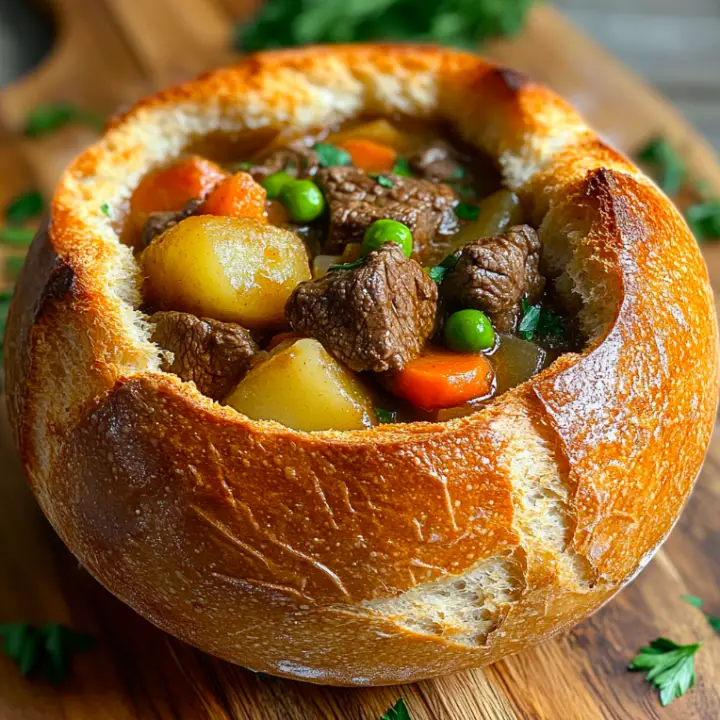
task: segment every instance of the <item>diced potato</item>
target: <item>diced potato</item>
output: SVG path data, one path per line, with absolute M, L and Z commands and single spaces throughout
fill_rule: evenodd
M 248 328 L 275 326 L 283 323 L 285 303 L 293 290 L 299 283 L 310 279 L 309 257 L 303 242 L 290 231 L 278 228 L 258 219 L 224 217 L 207 215 L 187 218 L 154 240 L 141 256 L 146 279 L 146 299 L 162 308 L 188 312 L 225 321 L 236 322 Z
M 536 343 L 508 335 L 501 335 L 498 348 L 492 356 L 491 361 L 496 373 L 496 395 L 501 393 L 524 382 L 537 373 L 544 367 L 546 356 L 546 351 Z
M 225 402 L 250 418 L 258 420 L 274 420 L 290 428 L 307 431 L 364 429 L 376 423 L 372 399 L 357 377 L 330 356 L 320 343 L 313 339 L 301 339 L 288 346 L 280 345 L 268 360 L 253 368 L 228 396 Z
M 484 198 L 479 204 L 479 214 L 477 220 L 470 222 L 464 226 L 452 237 L 452 249 L 457 250 L 477 238 L 495 235 L 503 232 L 512 226 L 523 222 L 523 212 L 518 195 L 507 189 L 502 189 Z

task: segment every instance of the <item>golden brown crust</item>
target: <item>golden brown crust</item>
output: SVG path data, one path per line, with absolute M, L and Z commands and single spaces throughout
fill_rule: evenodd
M 467 54 L 410 46 L 340 46 L 263 54 L 147 99 L 115 121 L 104 139 L 74 161 L 53 199 L 51 235 L 36 239 L 12 305 L 6 353 L 11 418 L 26 469 L 42 507 L 67 544 L 101 582 L 158 625 L 211 652 L 266 672 L 334 684 L 376 684 L 407 681 L 496 660 L 583 618 L 624 585 L 662 542 L 679 513 L 702 463 L 718 398 L 717 326 L 707 273 L 693 237 L 671 204 L 630 162 L 604 145 L 565 102 L 526 78 Z M 162 371 L 137 306 L 137 269 L 99 207 L 120 208 L 143 172 L 180 151 L 196 134 L 289 123 L 313 126 L 365 111 L 447 117 L 474 144 L 497 159 L 508 185 L 519 190 L 540 229 L 548 267 L 593 340 L 584 354 L 564 356 L 545 372 L 470 417 L 439 424 L 384 426 L 361 432 L 308 434 L 249 419 L 200 395 L 193 387 Z

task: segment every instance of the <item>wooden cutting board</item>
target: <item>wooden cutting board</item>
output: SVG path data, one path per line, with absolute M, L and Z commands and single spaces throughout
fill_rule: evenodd
M 59 688 L 23 679 L 9 660 L 0 656 L 0 717 L 4 720 L 126 720 L 135 719 L 242 720 L 335 718 L 339 720 L 376 720 L 402 695 L 413 719 L 538 718 L 594 720 L 604 718 L 720 718 L 720 642 L 699 612 L 680 600 L 683 593 L 703 596 L 708 609 L 720 615 L 720 520 L 720 440 L 716 437 L 690 504 L 668 542 L 636 581 L 595 616 L 568 634 L 492 667 L 407 686 L 372 689 L 330 689 L 261 676 L 203 654 L 157 630 L 113 598 L 82 570 L 54 535 L 27 489 L 10 438 L 3 404 L 0 426 L 0 621 L 60 621 L 96 635 L 99 648 L 77 658 L 70 676 Z M 72 126 L 36 141 L 18 135 L 25 113 L 39 102 L 66 100 L 107 115 L 147 92 L 233 59 L 229 50 L 232 25 L 253 3 L 241 0 L 54 0 L 52 7 L 58 16 L 59 40 L 53 54 L 33 73 L 0 95 L 0 205 L 22 190 L 38 186 L 49 196 L 65 163 L 94 137 L 92 130 Z M 720 169 L 710 149 L 665 102 L 547 6 L 535 9 L 524 34 L 514 41 L 493 43 L 486 51 L 554 87 L 571 100 L 609 140 L 628 152 L 654 133 L 665 134 L 681 152 L 695 179 L 703 179 L 720 196 Z M 682 643 L 700 640 L 705 643 L 697 657 L 698 685 L 669 708 L 661 709 L 655 690 L 625 668 L 638 648 L 661 634 Z M 706 257 L 716 289 L 720 288 L 720 246 L 706 246 Z

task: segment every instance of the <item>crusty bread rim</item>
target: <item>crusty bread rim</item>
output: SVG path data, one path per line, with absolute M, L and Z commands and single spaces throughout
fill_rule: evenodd
M 6 348 L 11 419 L 28 475 L 44 511 L 68 545 L 106 586 L 161 627 L 207 650 L 260 670 L 327 683 L 360 684 L 406 681 L 495 660 L 576 622 L 616 592 L 658 546 L 678 516 L 702 462 L 714 419 L 718 388 L 717 325 L 706 269 L 689 229 L 668 199 L 623 156 L 604 145 L 568 105 L 542 86 L 472 55 L 426 47 L 368 45 L 264 53 L 151 97 L 114 121 L 102 140 L 79 157 L 65 173 L 53 201 L 50 236 L 34 243 L 11 310 Z M 364 431 L 301 433 L 270 422 L 255 422 L 202 396 L 190 385 L 162 371 L 139 306 L 140 277 L 131 251 L 120 244 L 112 226 L 143 173 L 175 156 L 197 135 L 280 124 L 308 127 L 336 122 L 363 112 L 443 117 L 453 122 L 466 139 L 498 161 L 506 185 L 519 193 L 542 239 L 545 269 L 578 315 L 590 342 L 583 354 L 563 356 L 548 369 L 469 417 L 446 422 L 383 426 Z

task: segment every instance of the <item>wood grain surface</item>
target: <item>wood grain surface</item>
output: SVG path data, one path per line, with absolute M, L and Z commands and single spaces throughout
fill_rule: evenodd
M 600 612 L 568 634 L 485 669 L 406 686 L 372 689 L 330 689 L 257 675 L 199 652 L 154 628 L 103 590 L 77 563 L 56 538 L 26 488 L 10 437 L 3 406 L 0 422 L 0 621 L 61 621 L 98 637 L 98 649 L 77 658 L 70 677 L 57 688 L 23 679 L 9 660 L 0 656 L 0 720 L 205 720 L 315 720 L 376 720 L 402 695 L 414 720 L 546 718 L 589 720 L 609 718 L 720 718 L 720 643 L 700 612 L 680 600 L 683 592 L 703 596 L 708 610 L 720 615 L 720 520 L 720 442 L 715 439 L 692 499 L 671 537 L 640 577 Z M 0 204 L 26 188 L 39 187 L 49 195 L 65 162 L 95 137 L 88 128 L 71 127 L 35 141 L 18 135 L 26 111 L 41 101 L 67 100 L 107 114 L 147 92 L 231 59 L 229 39 L 233 22 L 253 4 L 242 0 L 95 0 L 54 0 L 60 23 L 60 40 L 54 52 L 37 71 L 0 95 Z M 525 32 L 517 40 L 490 44 L 487 52 L 555 87 L 579 107 L 607 138 L 628 152 L 653 133 L 664 133 L 681 150 L 695 179 L 705 179 L 720 196 L 720 171 L 709 145 L 693 132 L 681 115 L 548 6 L 535 9 Z M 704 641 L 697 658 L 698 685 L 685 696 L 663 710 L 653 689 L 625 668 L 638 648 L 661 634 L 680 642 Z M 715 289 L 720 289 L 720 247 L 706 246 L 705 251 Z

